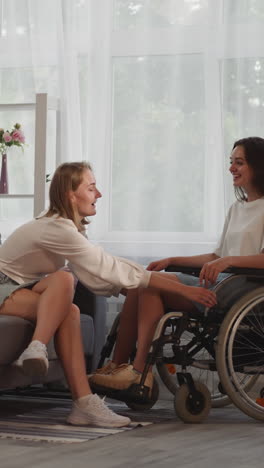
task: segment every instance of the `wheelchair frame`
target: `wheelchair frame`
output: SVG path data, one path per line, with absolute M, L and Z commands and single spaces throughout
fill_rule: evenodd
M 198 311 L 189 316 L 187 312 L 176 312 L 170 311 L 164 315 L 157 325 L 140 383 L 125 391 L 112 391 L 96 388 L 100 393 L 104 393 L 108 396 L 122 400 L 132 409 L 150 409 L 158 399 L 158 392 L 157 383 L 154 384 L 151 396 L 148 396 L 148 388 L 143 385 L 150 367 L 155 364 L 162 380 L 166 386 L 174 395 L 174 406 L 176 414 L 185 422 L 200 422 L 206 418 L 212 405 L 217 408 L 232 402 L 245 413 L 254 418 L 264 421 L 264 408 L 256 403 L 256 391 L 257 383 L 260 396 L 264 395 L 264 384 L 260 389 L 260 378 L 264 373 L 264 269 L 230 268 L 224 273 L 230 273 L 229 277 L 220 282 L 215 288 L 219 306 L 210 309 L 206 308 L 204 314 Z M 263 356 L 263 363 L 259 366 L 255 366 L 233 363 L 233 349 L 239 349 L 235 341 L 242 338 L 248 348 L 246 333 L 253 333 L 254 341 L 258 342 L 255 354 Z M 219 379 L 216 394 L 210 393 L 206 385 L 200 379 L 196 380 L 192 376 L 194 368 L 215 373 Z M 110 356 L 115 340 L 118 324 L 118 316 L 107 338 L 106 344 L 102 351 L 99 367 L 103 365 L 105 358 Z M 180 272 L 198 276 L 201 268 L 183 267 L 168 267 L 166 271 Z M 175 364 L 177 369 L 176 378 L 169 374 L 166 364 Z M 171 348 L 173 354 L 169 357 L 163 354 L 166 346 Z M 183 342 L 183 338 L 186 333 L 192 338 Z M 201 359 L 200 353 L 205 350 L 207 357 Z M 236 346 L 231 347 L 229 337 Z M 257 305 L 254 297 L 257 290 Z M 166 333 L 169 327 L 171 333 Z

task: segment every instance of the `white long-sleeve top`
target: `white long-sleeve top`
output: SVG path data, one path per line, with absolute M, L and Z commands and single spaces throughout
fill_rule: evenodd
M 18 283 L 22 284 L 39 279 L 62 268 L 68 261 L 70 268 L 80 281 L 96 294 L 107 296 L 117 295 L 122 288 L 146 287 L 149 282 L 151 273 L 138 264 L 126 259 L 113 256 L 105 252 L 101 246 L 91 243 L 83 234 L 79 232 L 72 221 L 55 215 L 51 217 L 40 216 L 21 226 L 12 233 L 0 248 L 0 270 Z

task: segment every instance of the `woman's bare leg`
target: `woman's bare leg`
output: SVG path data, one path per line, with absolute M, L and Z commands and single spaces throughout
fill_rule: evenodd
M 50 275 L 42 280 L 34 286 L 33 290 L 21 289 L 12 294 L 3 304 L 0 313 L 2 314 L 18 316 L 36 322 L 36 328 L 32 340 L 38 340 L 46 344 L 55 333 L 55 344 L 58 355 L 61 360 L 64 370 L 73 398 L 77 398 L 91 393 L 89 385 L 87 381 L 83 349 L 80 329 L 79 308 L 72 304 L 73 288 L 73 284 L 72 275 L 66 272 L 61 271 Z
M 139 375 L 145 369 L 146 360 L 156 327 L 159 320 L 164 315 L 164 311 L 167 307 L 171 307 L 176 311 L 190 311 L 194 309 L 193 303 L 177 293 L 162 293 L 156 289 L 149 289 L 139 289 L 137 292 L 137 302 L 134 297 L 134 302 L 130 301 L 131 309 L 127 307 L 122 311 L 123 327 L 121 322 L 114 356 L 118 356 L 121 362 L 127 362 L 128 352 L 127 340 L 130 335 L 130 323 L 137 322 L 137 350 L 133 365 L 135 372 L 129 367 L 120 367 L 115 371 L 111 373 L 98 373 L 91 377 L 91 381 L 94 386 L 98 385 L 109 388 L 124 390 L 128 388 L 134 383 L 138 383 Z M 152 388 L 153 382 L 152 374 L 148 374 L 145 381 L 147 387 Z M 135 344 L 129 338 L 129 348 L 133 348 Z M 131 307 L 137 304 L 137 311 Z M 126 315 L 130 316 L 127 323 L 126 320 Z
M 58 329 L 55 335 L 55 349 L 62 363 L 67 381 L 74 400 L 91 393 L 86 374 L 84 354 L 80 326 L 80 313 L 78 307 L 72 303 L 71 311 L 64 320 Z
M 137 350 L 134 362 L 134 368 L 142 373 L 146 359 L 155 331 L 157 324 L 164 314 L 164 310 L 169 307 L 177 311 L 191 311 L 195 309 L 192 303 L 183 297 L 175 293 L 161 293 L 156 289 L 141 289 L 129 290 L 121 313 L 118 334 L 115 348 L 113 356 L 113 361 L 117 364 L 128 362 L 129 358 L 135 347 L 137 341 Z M 179 281 L 175 275 L 171 275 L 172 280 Z
M 38 340 L 43 343 L 47 344 L 60 325 L 67 316 L 71 310 L 74 291 L 74 281 L 73 277 L 70 273 L 63 271 L 59 271 L 54 274 L 52 274 L 42 280 L 33 287 L 32 292 L 39 294 L 39 298 L 37 310 L 37 317 L 36 326 L 32 340 Z
M 9 297 L 5 301 L 2 305 L 0 311 L 1 314 L 14 315 L 36 322 L 36 326 L 32 340 L 38 340 L 45 344 L 47 344 L 61 323 L 70 311 L 73 297 L 73 278 L 70 273 L 62 271 L 58 271 L 41 280 L 30 290 L 24 289 L 20 289 L 16 291 Z
M 192 303 L 178 294 L 164 293 L 160 294 L 159 291 L 150 289 L 141 289 L 139 294 L 138 307 L 138 331 L 137 350 L 133 365 L 136 370 L 142 372 L 144 368 L 148 352 L 151 345 L 157 324 L 164 314 L 165 308 L 171 307 L 176 311 L 190 311 L 194 309 L 194 307 Z
M 137 316 L 138 310 L 138 289 L 127 291 L 127 295 L 120 315 L 120 320 L 118 330 L 117 339 L 114 351 L 113 358 L 113 362 L 119 365 L 120 364 L 128 362 L 131 355 L 135 348 L 137 339 L 137 330 L 138 326 L 137 324 L 138 320 Z

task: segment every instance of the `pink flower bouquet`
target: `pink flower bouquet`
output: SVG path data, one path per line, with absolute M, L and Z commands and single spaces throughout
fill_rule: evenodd
M 21 129 L 21 125 L 17 122 L 12 129 L 11 130 L 11 131 L 0 128 L 0 153 L 2 154 L 6 153 L 8 148 L 14 145 L 17 146 L 21 147 L 23 150 L 23 146 L 25 143 L 25 138 L 23 133 Z

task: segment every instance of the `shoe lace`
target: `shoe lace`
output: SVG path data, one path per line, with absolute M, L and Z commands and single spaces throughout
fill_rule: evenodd
M 118 416 L 106 405 L 105 400 L 106 396 L 101 399 L 100 397 L 97 397 L 93 402 L 93 408 L 96 409 L 100 410 L 101 415 L 108 416 Z
M 47 349 L 46 345 L 36 340 L 32 342 L 30 347 L 32 348 L 30 349 L 35 349 L 35 350 L 44 352 L 47 357 Z
M 120 364 L 117 368 L 112 371 L 112 374 L 116 374 L 120 372 L 126 368 L 130 366 L 130 364 L 126 363 L 122 364 Z
M 107 362 L 106 365 L 102 367 L 97 369 L 96 373 L 98 374 L 105 373 L 109 371 L 112 371 L 116 368 L 112 366 L 114 365 L 114 364 L 111 360 Z

